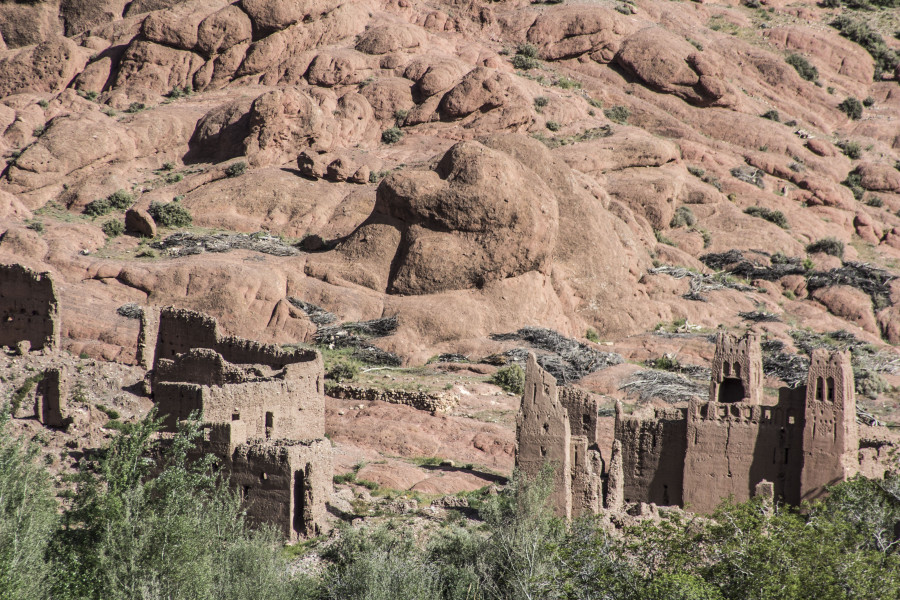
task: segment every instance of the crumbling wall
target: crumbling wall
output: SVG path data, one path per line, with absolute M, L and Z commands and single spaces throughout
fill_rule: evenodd
M 228 465 L 231 472 L 231 484 L 242 494 L 243 502 L 249 521 L 254 524 L 272 524 L 281 530 L 289 539 L 320 534 L 326 522 L 326 502 L 330 496 L 332 483 L 331 448 L 327 439 L 311 442 L 298 442 L 284 441 L 268 444 L 247 444 L 239 446 Z
M 781 500 L 795 504 L 799 502 L 799 481 L 802 459 L 803 403 L 782 402 L 777 406 L 763 406 L 746 403 L 694 402 L 690 405 L 687 415 L 687 447 L 684 465 L 684 506 L 695 512 L 712 512 L 722 500 L 732 495 L 738 503 L 747 500 L 753 495 L 756 485 L 764 479 L 773 483 L 775 495 Z
M 603 461 L 600 453 L 595 444 L 591 444 L 587 436 L 581 435 L 572 435 L 571 440 L 570 454 L 572 463 L 571 478 L 571 516 L 575 518 L 582 516 L 597 514 L 603 505 Z
M 567 518 L 572 517 L 571 438 L 568 415 L 558 398 L 556 380 L 538 365 L 534 354 L 529 354 L 526 364 L 525 390 L 517 417 L 516 466 L 529 478 L 537 477 L 546 463 L 554 467 L 554 484 L 550 501 L 559 516 Z
M 222 335 L 214 318 L 203 313 L 172 307 L 165 307 L 160 311 L 154 353 L 154 368 L 161 359 L 173 359 L 179 354 L 185 353 L 194 348 L 208 348 L 216 351 L 228 362 L 235 364 L 261 364 L 276 369 L 282 369 L 286 364 L 310 362 L 318 355 L 314 350 L 306 351 L 286 352 L 277 346 L 231 336 Z M 147 336 L 152 335 L 152 327 L 147 327 Z
M 617 402 L 616 409 L 615 438 L 621 445 L 623 474 L 622 491 L 625 502 L 646 502 L 661 505 L 681 505 L 683 496 L 686 442 L 686 424 L 684 412 L 678 409 L 654 409 L 628 416 L 624 415 L 621 404 Z
M 758 335 L 750 332 L 739 338 L 721 331 L 717 336 L 715 352 L 711 367 L 710 401 L 723 403 L 742 402 L 759 405 L 762 391 L 762 355 Z
M 568 413 L 571 436 L 585 436 L 588 440 L 588 444 L 593 445 L 597 444 L 598 428 L 598 410 L 600 399 L 589 392 L 573 387 L 565 386 L 558 389 L 559 400 Z
M 153 368 L 155 361 L 155 352 L 158 336 L 160 313 L 158 309 L 154 307 L 143 307 L 141 311 L 139 333 L 136 356 L 138 364 L 144 369 L 149 370 Z
M 37 273 L 19 264 L 0 264 L 0 347 L 6 346 L 15 347 L 22 342 L 28 342 L 31 349 L 57 350 L 60 341 L 59 302 L 51 275 L 47 272 Z
M 858 450 L 859 446 L 853 373 L 848 352 L 829 352 L 824 349 L 815 349 L 812 353 L 806 389 L 805 408 L 805 425 L 803 433 L 803 466 L 800 491 L 802 499 L 813 499 L 823 494 L 826 486 L 836 483 L 855 474 L 859 469 Z
M 48 427 L 59 428 L 67 427 L 70 423 L 67 413 L 68 379 L 65 367 L 44 369 L 42 380 L 38 384 L 37 390 L 35 412 L 39 422 Z

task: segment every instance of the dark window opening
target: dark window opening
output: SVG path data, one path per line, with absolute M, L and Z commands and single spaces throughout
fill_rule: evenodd
M 815 399 L 818 401 L 824 401 L 824 379 L 820 377 L 816 379 L 815 386 L 816 386 L 815 393 Z
M 731 366 L 729 362 L 725 361 L 723 364 L 723 373 L 724 377 L 730 377 L 731 375 Z
M 784 451 L 784 464 L 788 464 L 789 460 L 789 448 L 785 448 Z
M 231 420 L 234 421 L 239 421 L 240 419 L 240 413 L 238 412 L 233 412 L 232 415 Z
M 274 426 L 274 416 L 272 412 L 265 412 L 265 426 L 266 430 L 265 433 L 267 438 L 271 437 Z
M 542 457 L 546 457 L 547 452 L 546 448 L 542 446 L 540 449 L 541 455 Z
M 718 402 L 723 403 L 730 403 L 739 402 L 743 400 L 745 396 L 745 391 L 743 383 L 740 379 L 728 377 L 730 378 L 725 378 L 719 387 L 719 393 Z
M 582 423 L 583 427 L 587 428 L 590 426 L 591 418 L 590 420 L 590 415 L 586 414 L 585 413 L 582 417 Z
M 545 433 L 549 433 L 549 425 L 548 423 L 544 423 L 543 428 Z
M 828 402 L 833 403 L 835 399 L 835 389 L 834 391 L 835 382 L 833 377 L 828 377 L 827 382 L 827 396 Z
M 741 367 L 740 363 L 735 363 L 734 366 L 734 376 L 738 378 L 742 377 L 741 376 Z
M 249 485 L 244 485 L 243 488 L 243 498 L 245 501 L 248 497 L 251 489 Z

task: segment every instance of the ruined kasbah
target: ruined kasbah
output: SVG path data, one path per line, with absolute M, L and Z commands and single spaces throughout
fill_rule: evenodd
M 199 312 L 168 307 L 160 309 L 146 307 L 141 311 L 137 350 L 138 363 L 149 371 L 150 392 L 166 432 L 175 432 L 179 421 L 195 414 L 201 419 L 204 437 L 195 454 L 213 453 L 242 497 L 245 513 L 250 523 L 274 525 L 288 540 L 318 535 L 328 528 L 326 505 L 332 490 L 331 443 L 325 438 L 323 362 L 316 350 L 284 351 L 276 346 L 223 335 L 215 319 Z M 14 347 L 20 356 L 34 351 L 49 355 L 59 354 L 59 303 L 51 275 L 16 265 L 0 265 L 0 347 Z M 64 430 L 73 422 L 67 407 L 70 392 L 65 368 L 47 368 L 35 393 L 35 416 L 45 426 Z
M 686 407 L 644 408 L 628 416 L 617 401 L 612 447 L 602 447 L 600 397 L 577 387 L 560 386 L 531 353 L 526 361 L 525 388 L 516 421 L 515 466 L 531 478 L 550 465 L 555 478 L 551 501 L 558 515 L 569 518 L 609 511 L 645 514 L 656 506 L 676 506 L 707 514 L 728 497 L 741 502 L 759 493 L 793 506 L 823 495 L 829 486 L 858 474 L 881 478 L 890 466 L 891 433 L 881 427 L 858 424 L 850 353 L 813 350 L 805 386 L 779 389 L 775 402 L 763 393 L 763 365 L 758 335 L 749 332 L 742 337 L 717 334 L 708 400 L 692 399 Z M 204 437 L 196 452 L 215 454 L 241 497 L 249 521 L 274 525 L 289 540 L 321 534 L 330 527 L 326 508 L 332 493 L 332 446 L 325 436 L 324 367 L 317 350 L 290 350 L 222 334 L 214 317 L 186 309 L 144 307 L 141 311 L 135 359 L 147 372 L 148 390 L 168 432 L 174 432 L 180 421 L 196 413 L 204 426 Z M 50 273 L 37 273 L 19 265 L 0 265 L 0 316 L 4 324 L 0 346 L 13 347 L 20 356 L 35 351 L 51 355 L 59 353 L 60 337 L 59 301 Z M 46 427 L 66 429 L 71 422 L 66 400 L 70 392 L 65 367 L 50 367 L 35 391 L 34 416 Z
M 694 512 L 710 513 L 725 499 L 742 502 L 759 493 L 792 506 L 824 495 L 827 488 L 856 474 L 881 478 L 890 466 L 888 429 L 858 424 L 850 353 L 813 350 L 805 386 L 779 388 L 776 402 L 764 403 L 762 356 L 759 337 L 751 332 L 739 337 L 719 332 L 716 341 L 708 400 L 693 399 L 686 408 L 645 408 L 627 416 L 621 403 L 616 403 L 614 439 L 611 448 L 602 448 L 598 417 L 599 397 L 573 387 L 559 386 L 553 376 L 540 367 L 533 353 L 527 361 L 525 391 L 517 418 L 516 466 L 534 478 L 549 464 L 554 468 L 554 485 L 551 500 L 558 515 L 569 518 L 609 511 L 653 512 L 655 506 L 678 506 Z

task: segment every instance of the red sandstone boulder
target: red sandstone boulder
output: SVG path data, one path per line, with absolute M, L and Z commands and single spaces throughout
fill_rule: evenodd
M 369 28 L 360 36 L 356 46 L 357 50 L 366 54 L 375 55 L 381 55 L 400 50 L 407 50 L 422 45 L 425 41 L 425 36 L 422 30 L 411 25 L 395 24 L 387 24 Z
M 610 62 L 618 49 L 622 38 L 634 31 L 634 25 L 627 19 L 618 13 L 605 7 L 568 6 L 554 8 L 540 15 L 528 31 L 527 38 L 530 43 L 537 45 L 541 48 L 541 57 L 547 60 L 558 60 L 588 54 L 593 60 L 603 63 Z
M 486 112 L 494 108 L 507 107 L 521 110 L 525 119 L 530 118 L 530 114 L 524 114 L 528 105 L 528 98 L 515 78 L 506 73 L 482 67 L 478 67 L 470 72 L 454 87 L 442 99 L 439 107 L 441 114 L 450 119 L 459 119 L 477 111 Z
M 814 290 L 810 296 L 826 306 L 831 313 L 845 319 L 871 333 L 878 335 L 879 331 L 873 312 L 870 298 L 863 291 L 847 286 L 833 286 Z
M 145 41 L 139 40 L 132 43 L 125 52 L 120 62 L 114 84 L 115 88 L 129 92 L 160 95 L 167 93 L 177 86 L 183 88 L 192 86 L 194 74 L 202 67 L 205 61 L 197 54 Z
M 872 80 L 874 72 L 873 58 L 863 48 L 829 29 L 815 29 L 793 26 L 773 28 L 764 33 L 768 40 L 780 48 L 799 53 L 809 59 L 812 64 L 820 68 L 827 67 L 829 70 L 863 84 L 869 84 Z
M 249 134 L 244 143 L 246 154 L 253 164 L 258 165 L 276 164 L 288 161 L 306 147 L 319 147 L 326 149 L 331 146 L 332 136 L 325 128 L 327 118 L 315 100 L 308 95 L 294 88 L 266 92 L 254 100 L 249 113 Z
M 375 119 L 392 119 L 398 110 L 408 111 L 415 107 L 412 96 L 412 84 L 408 79 L 395 77 L 379 78 L 367 85 L 363 86 L 360 92 L 367 100 L 374 112 Z
M 722 77 L 721 68 L 717 63 L 698 51 L 685 40 L 660 27 L 644 29 L 626 38 L 615 56 L 616 63 L 636 76 L 652 88 L 676 95 L 691 103 L 699 105 L 709 105 L 723 98 L 729 89 Z
M 54 37 L 38 44 L 12 53 L 0 59 L 0 97 L 26 92 L 57 92 L 66 86 L 71 80 L 86 64 L 89 52 L 79 48 L 71 40 L 61 37 Z
M 133 207 L 126 211 L 125 218 L 125 225 L 126 231 L 134 233 L 144 237 L 152 238 L 156 236 L 157 230 L 156 223 L 148 212 L 140 208 Z
M 197 33 L 197 49 L 207 56 L 218 54 L 238 44 L 250 41 L 252 36 L 252 25 L 248 15 L 235 5 L 230 5 L 205 18 L 199 25 Z
M 448 151 L 433 171 L 402 171 L 387 178 L 379 187 L 375 211 L 369 221 L 348 239 L 341 250 L 348 256 L 358 255 L 358 247 L 370 244 L 369 237 L 395 241 L 395 254 L 382 268 L 390 272 L 389 290 L 402 294 L 426 294 L 446 290 L 480 287 L 491 281 L 543 268 L 551 254 L 557 236 L 558 210 L 554 196 L 533 172 L 508 155 L 474 142 L 462 142 Z M 392 227 L 401 235 L 386 235 Z
M 892 165 L 881 163 L 861 162 L 856 166 L 856 171 L 860 176 L 860 185 L 867 190 L 887 192 L 900 193 L 900 172 Z
M 263 34 L 267 34 L 284 29 L 297 23 L 314 21 L 319 19 L 323 15 L 331 11 L 340 4 L 340 0 L 241 0 L 240 5 L 244 12 L 248 15 L 255 29 Z
M 369 73 L 365 56 L 358 52 L 350 50 L 344 50 L 319 54 L 312 62 L 307 73 L 307 79 L 311 85 L 329 87 L 340 85 L 358 84 L 365 80 Z

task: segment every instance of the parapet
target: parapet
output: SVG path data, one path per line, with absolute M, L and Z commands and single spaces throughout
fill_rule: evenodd
M 222 356 L 225 361 L 235 364 L 254 364 L 265 365 L 274 369 L 280 369 L 289 364 L 315 361 L 317 354 L 314 350 L 304 350 L 286 351 L 275 345 L 262 343 L 232 336 L 225 336 L 220 332 L 216 319 L 203 313 L 169 306 L 160 310 L 158 320 L 151 316 L 141 320 L 142 329 L 140 343 L 146 346 L 151 344 L 155 347 L 153 364 L 155 370 L 162 359 L 172 359 L 195 348 L 205 348 L 214 350 Z M 152 338 L 154 328 L 156 337 L 154 344 Z
M 33 350 L 43 349 L 54 352 L 60 345 L 59 301 L 52 278 L 49 272 L 38 273 L 18 264 L 0 264 L 0 347 L 6 346 L 15 347 L 24 342 L 28 343 Z

